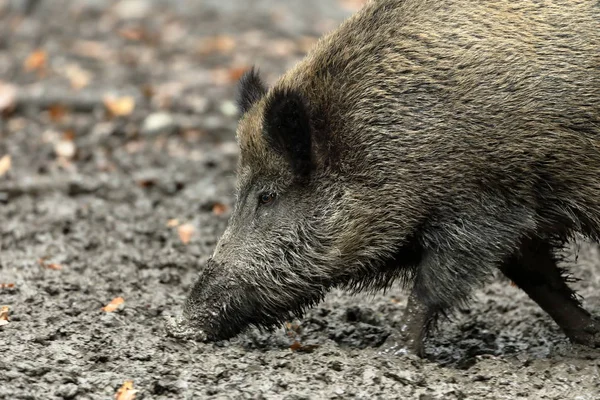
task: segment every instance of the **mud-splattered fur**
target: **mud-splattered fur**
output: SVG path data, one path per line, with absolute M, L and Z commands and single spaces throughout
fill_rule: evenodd
M 366 291 L 387 287 L 398 278 L 414 286 L 415 294 L 438 315 L 469 299 L 470 293 L 510 258 L 519 254 L 524 240 L 551 242 L 557 250 L 577 232 L 597 241 L 600 235 L 600 3 L 596 0 L 511 1 L 423 0 L 373 0 L 335 31 L 319 41 L 314 50 L 267 91 L 254 71 L 242 78 L 240 106 L 244 112 L 237 132 L 241 151 L 238 180 L 238 199 L 229 227 L 215 250 L 211 272 L 198 282 L 186 306 L 186 315 L 212 338 L 229 337 L 251 324 L 271 327 L 319 301 L 334 285 Z M 280 200 L 269 209 L 258 206 L 253 198 L 262 191 L 280 192 Z M 299 114 L 282 113 L 276 108 L 286 102 L 307 105 Z M 296 181 L 300 170 L 309 175 L 300 186 Z M 272 140 L 283 125 L 284 134 Z M 303 135 L 296 137 L 298 123 Z

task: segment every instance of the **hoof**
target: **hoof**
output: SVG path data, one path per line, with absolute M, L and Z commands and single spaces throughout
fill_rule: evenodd
M 395 332 L 389 336 L 381 347 L 379 354 L 397 356 L 410 355 L 422 358 L 425 356 L 423 344 L 422 340 L 410 338 L 407 332 L 403 331 L 404 332 Z

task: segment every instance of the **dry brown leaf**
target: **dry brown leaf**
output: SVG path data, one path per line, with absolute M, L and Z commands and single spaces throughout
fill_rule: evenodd
M 236 82 L 242 77 L 245 72 L 249 70 L 250 69 L 246 66 L 241 66 L 243 67 L 235 67 L 230 69 L 229 72 L 229 80 L 232 82 Z
M 47 54 L 44 50 L 38 49 L 30 54 L 26 59 L 24 63 L 24 68 L 27 72 L 36 71 L 42 71 L 46 68 L 47 60 Z
M 59 122 L 63 120 L 66 115 L 68 111 L 63 105 L 59 104 L 55 104 L 50 106 L 48 110 L 51 122 Z
M 218 216 L 225 214 L 227 211 L 227 206 L 221 203 L 215 203 L 213 206 L 212 210 L 213 214 L 217 215 Z
M 120 297 L 116 297 L 108 304 L 104 307 L 102 309 L 103 311 L 108 312 L 113 312 L 118 309 L 120 305 L 124 303 L 124 298 Z
M 84 40 L 80 40 L 75 42 L 72 48 L 72 51 L 79 56 L 96 59 L 104 61 L 108 61 L 115 58 L 114 52 L 105 44 L 101 42 L 96 41 Z
M 75 132 L 72 130 L 67 130 L 63 132 L 62 136 L 62 140 L 69 141 L 73 141 L 75 138 Z
M 116 116 L 127 116 L 131 114 L 135 108 L 135 99 L 130 96 L 116 97 L 108 95 L 103 98 L 105 107 L 111 115 Z
M 235 47 L 236 43 L 233 37 L 225 35 L 220 35 L 209 38 L 206 38 L 201 41 L 198 52 L 202 55 L 208 55 L 214 53 L 219 53 L 224 54 L 231 53 Z
M 53 270 L 62 270 L 62 265 L 57 263 L 47 263 L 45 259 L 44 258 L 40 258 L 38 261 L 39 265 L 45 268 L 47 268 Z
M 177 227 L 179 224 L 179 223 L 178 219 L 171 219 L 167 221 L 167 226 L 173 228 L 173 227 Z
M 7 306 L 2 306 L 0 309 L 0 326 L 7 325 L 9 322 L 9 307 Z
M 310 353 L 312 352 L 320 346 L 316 345 L 302 345 L 299 341 L 295 340 L 294 341 L 291 346 L 290 344 L 290 349 L 295 352 L 299 352 Z
M 17 94 L 17 87 L 11 84 L 0 81 L 0 112 L 11 111 L 14 107 L 16 102 Z
M 135 396 L 137 392 L 137 390 L 133 389 L 133 381 L 129 380 L 124 382 L 122 386 L 120 387 L 115 395 L 115 399 L 118 400 L 131 400 L 135 399 Z
M 12 160 L 10 155 L 7 154 L 0 158 L 0 177 L 4 176 L 11 168 L 12 164 Z
M 145 38 L 146 34 L 142 28 L 136 27 L 129 27 L 131 28 L 126 28 L 119 30 L 118 35 L 127 40 L 134 41 L 139 41 Z
M 15 286 L 15 284 L 13 283 L 0 283 L 0 289 L 10 288 L 14 288 Z
M 179 237 L 182 242 L 182 243 L 187 244 L 190 242 L 195 230 L 193 225 L 189 224 L 183 224 L 178 227 L 178 233 Z

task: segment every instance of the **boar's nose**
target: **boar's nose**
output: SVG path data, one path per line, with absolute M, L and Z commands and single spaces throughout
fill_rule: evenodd
M 214 310 L 211 314 L 211 298 L 219 294 L 214 286 L 219 282 L 217 271 L 217 263 L 211 258 L 207 263 L 204 269 L 196 281 L 186 300 L 181 314 L 175 317 L 167 317 L 165 327 L 168 335 L 176 338 L 202 341 L 206 341 L 208 337 L 206 330 L 208 321 L 214 319 Z
M 165 328 L 168 336 L 179 339 L 190 340 L 202 341 L 206 341 L 207 337 L 203 330 L 199 329 L 195 329 L 190 322 L 188 318 L 181 314 L 176 317 L 171 316 L 167 316 L 165 322 Z

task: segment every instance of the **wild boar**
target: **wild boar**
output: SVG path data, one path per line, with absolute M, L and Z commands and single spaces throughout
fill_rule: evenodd
M 596 241 L 600 240 L 600 3 L 596 0 L 382 0 L 371 1 L 334 31 L 321 39 L 306 57 L 268 89 L 254 69 L 241 79 L 239 101 L 242 114 L 237 131 L 240 153 L 236 203 L 227 228 L 187 299 L 182 315 L 168 325 L 170 334 L 212 340 L 231 338 L 249 326 L 273 327 L 318 303 L 331 287 L 377 291 L 399 280 L 411 289 L 405 338 L 411 351 L 423 354 L 423 339 L 439 317 L 468 302 L 474 288 L 486 282 L 498 269 L 519 286 L 551 316 L 573 342 L 591 346 L 600 346 L 600 325 L 581 306 L 557 265 L 557 253 L 577 233 Z

